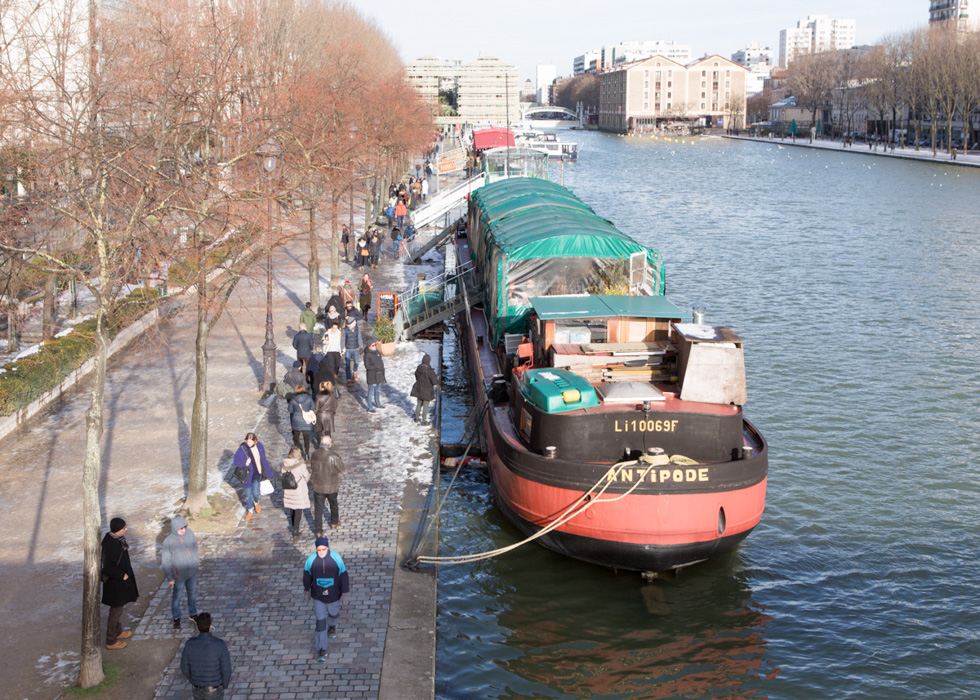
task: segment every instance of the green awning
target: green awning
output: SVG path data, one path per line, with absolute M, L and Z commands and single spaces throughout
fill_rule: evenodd
M 547 320 L 557 320 L 616 317 L 671 319 L 689 319 L 691 315 L 661 296 L 566 295 L 562 296 L 533 297 L 528 300 L 540 319 Z

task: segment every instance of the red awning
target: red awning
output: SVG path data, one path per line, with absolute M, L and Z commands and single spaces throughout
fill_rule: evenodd
M 515 144 L 513 132 L 505 128 L 497 128 L 480 129 L 473 132 L 473 138 L 474 150 L 481 151 L 491 148 L 511 146 L 515 146 Z

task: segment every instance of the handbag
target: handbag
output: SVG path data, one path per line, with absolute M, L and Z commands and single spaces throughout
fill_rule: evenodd
M 263 478 L 260 483 L 260 495 L 271 495 L 274 491 L 274 485 L 271 480 L 267 478 Z
M 282 481 L 283 489 L 293 490 L 298 488 L 298 484 L 295 476 L 292 471 L 288 470 L 284 470 L 282 474 Z
M 245 467 L 235 467 L 233 473 L 234 478 L 243 484 L 247 478 L 249 473 L 249 469 Z
M 303 410 L 302 413 L 303 420 L 308 424 L 312 425 L 316 423 L 316 415 L 315 411 L 311 410 Z

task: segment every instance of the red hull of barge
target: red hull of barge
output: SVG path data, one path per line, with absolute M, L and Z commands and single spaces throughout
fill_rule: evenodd
M 602 499 L 621 498 L 611 503 L 598 503 L 535 541 L 566 556 L 617 569 L 644 571 L 662 571 L 691 565 L 734 548 L 758 524 L 764 510 L 767 481 L 767 446 L 761 435 L 745 422 L 746 444 L 754 447 L 751 458 L 710 465 L 715 474 L 729 468 L 738 475 L 729 478 L 723 489 L 697 483 L 641 483 L 631 494 L 623 495 L 632 485 L 640 470 L 634 467 L 628 481 L 612 484 Z M 594 486 L 613 465 L 545 459 L 524 449 L 517 435 L 506 408 L 492 408 L 485 413 L 483 426 L 495 499 L 504 514 L 525 534 L 534 534 L 553 521 Z M 486 372 L 497 373 L 496 359 L 488 345 L 477 343 L 476 336 L 486 332 L 482 313 L 475 311 L 467 336 L 468 356 L 473 360 L 476 395 L 481 404 L 487 400 Z M 686 468 L 670 465 L 672 471 Z

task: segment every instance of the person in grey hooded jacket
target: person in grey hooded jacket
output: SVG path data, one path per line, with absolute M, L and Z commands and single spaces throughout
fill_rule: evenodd
M 171 533 L 161 545 L 162 559 L 161 566 L 167 581 L 172 588 L 172 606 L 173 628 L 178 631 L 181 627 L 181 613 L 180 598 L 182 589 L 186 589 L 190 619 L 196 619 L 198 611 L 197 606 L 196 586 L 200 564 L 197 539 L 183 516 L 177 515 L 171 519 Z

